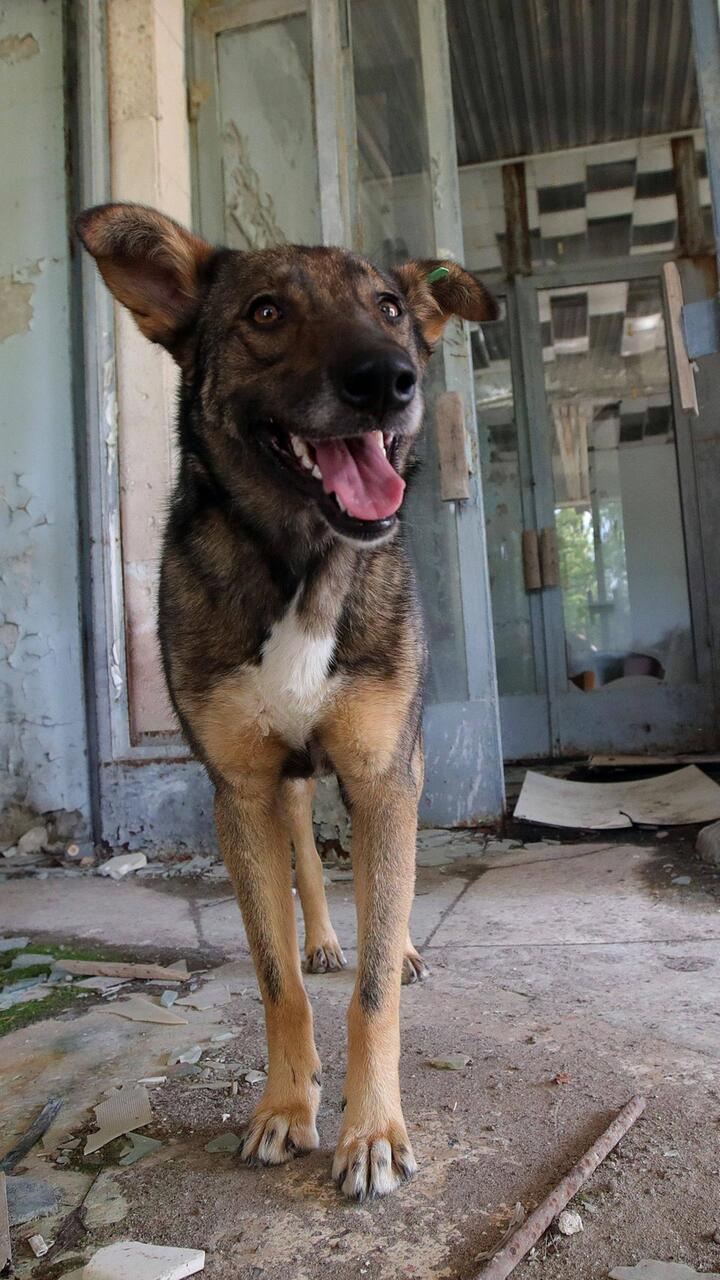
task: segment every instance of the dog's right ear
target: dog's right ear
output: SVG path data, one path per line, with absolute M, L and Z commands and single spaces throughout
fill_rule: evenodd
M 103 278 L 116 299 L 130 310 L 143 334 L 153 342 L 160 343 L 179 359 L 178 342 L 198 311 L 202 294 L 203 269 L 215 252 L 212 246 L 158 211 L 141 205 L 114 203 L 95 207 L 80 213 L 75 222 L 75 229 L 84 246 L 96 260 Z

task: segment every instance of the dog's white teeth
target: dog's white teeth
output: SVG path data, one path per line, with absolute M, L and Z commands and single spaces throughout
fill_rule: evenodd
M 304 469 L 312 471 L 314 464 L 307 446 L 303 440 L 291 434 L 290 439 L 293 451 Z
M 335 500 L 338 506 L 343 513 L 347 512 L 346 508 L 339 496 L 336 494 L 334 494 Z
M 372 435 L 377 441 L 384 454 L 386 452 L 384 436 L 382 431 L 378 430 L 371 433 Z
M 312 467 L 311 473 L 314 477 L 318 479 L 322 479 L 322 474 L 318 465 L 315 463 Z

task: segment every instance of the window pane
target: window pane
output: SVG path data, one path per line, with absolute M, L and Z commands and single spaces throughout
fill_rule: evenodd
M 282 20 L 223 32 L 218 38 L 218 67 L 226 240 L 231 247 L 242 249 L 264 248 L 281 243 L 318 243 L 322 240 L 318 192 L 318 176 L 313 121 L 312 65 L 308 18 L 303 13 Z
M 654 278 L 541 292 L 539 298 L 552 450 L 556 524 L 561 570 L 568 676 L 582 688 L 592 689 L 629 679 L 640 684 L 692 682 L 695 671 L 664 317 L 660 281 Z

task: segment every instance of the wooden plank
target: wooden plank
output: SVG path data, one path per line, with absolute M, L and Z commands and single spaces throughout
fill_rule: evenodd
M 76 976 L 105 976 L 129 979 L 148 980 L 187 981 L 190 976 L 187 971 L 159 965 L 118 962 L 106 962 L 87 960 L 58 959 L 55 967 L 63 972 Z
M 442 501 L 467 500 L 470 495 L 467 459 L 466 454 L 463 402 L 459 392 L 448 391 L 438 395 L 436 407 L 436 427 L 438 447 L 441 490 Z
M 693 368 L 689 360 L 682 330 L 681 319 L 683 303 L 682 287 L 677 264 L 673 261 L 665 264 L 663 269 L 669 313 L 670 331 L 682 409 L 692 411 L 697 417 L 699 410 Z
M 648 755 L 640 754 L 592 754 L 588 762 L 588 768 L 627 768 L 672 766 L 690 764 L 720 764 L 720 753 L 707 752 L 705 753 L 685 753 Z

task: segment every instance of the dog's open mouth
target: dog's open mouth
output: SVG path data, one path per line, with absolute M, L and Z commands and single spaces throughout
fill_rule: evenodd
M 393 465 L 397 441 L 395 436 L 377 430 L 352 437 L 309 440 L 290 433 L 283 437 L 272 435 L 272 445 L 276 451 L 308 480 L 315 480 L 320 491 L 330 499 L 339 512 L 355 521 L 372 524 L 391 520 L 400 508 L 406 484 Z

